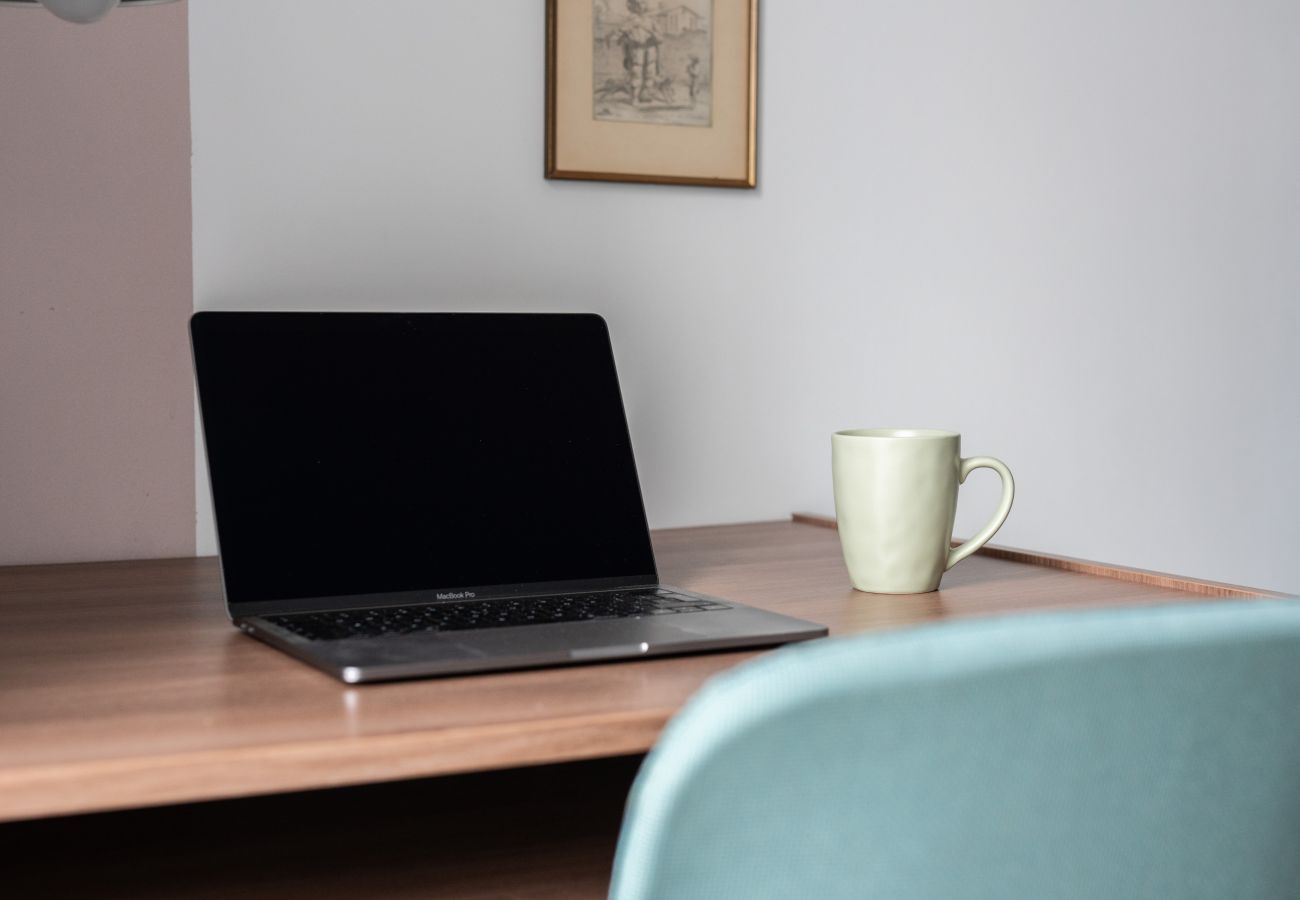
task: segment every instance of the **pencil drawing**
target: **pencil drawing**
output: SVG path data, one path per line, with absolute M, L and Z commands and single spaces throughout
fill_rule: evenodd
M 710 126 L 712 122 L 712 94 L 711 89 L 713 0 L 593 0 L 593 116 L 595 120 L 689 126 Z

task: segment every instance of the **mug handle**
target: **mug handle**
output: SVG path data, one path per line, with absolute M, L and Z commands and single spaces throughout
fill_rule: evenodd
M 963 483 L 972 471 L 980 467 L 994 469 L 1000 477 L 1002 486 L 1001 500 L 995 513 L 986 526 L 975 535 L 960 545 L 949 550 L 945 571 L 976 551 L 992 538 L 1006 520 L 1012 505 L 1014 493 L 1014 480 L 1008 467 L 998 459 L 981 456 L 960 459 L 959 483 Z

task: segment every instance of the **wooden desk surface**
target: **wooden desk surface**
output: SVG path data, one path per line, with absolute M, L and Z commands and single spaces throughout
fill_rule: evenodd
M 755 655 L 743 652 L 349 687 L 235 631 L 225 617 L 214 558 L 0 568 L 0 821 L 381 782 L 641 753 L 650 747 L 666 720 L 709 676 Z M 778 522 L 660 531 L 653 536 L 664 582 L 825 623 L 835 636 L 950 617 L 1251 595 L 1249 590 L 1021 555 L 977 555 L 946 574 L 942 591 L 925 595 L 869 597 L 848 587 L 835 531 L 801 522 Z

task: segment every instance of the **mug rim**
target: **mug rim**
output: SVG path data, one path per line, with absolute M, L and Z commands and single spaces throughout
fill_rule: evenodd
M 876 439 L 938 440 L 960 438 L 960 433 L 940 429 L 920 428 L 906 428 L 864 428 L 839 430 L 834 433 L 834 437 L 843 437 Z

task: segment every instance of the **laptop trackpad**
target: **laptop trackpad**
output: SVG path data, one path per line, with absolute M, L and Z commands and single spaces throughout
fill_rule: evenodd
M 681 631 L 668 625 L 642 619 L 575 623 L 571 626 L 555 625 L 493 629 L 457 635 L 457 643 L 475 652 L 492 657 L 505 657 L 546 655 L 577 660 L 635 656 L 647 652 L 653 644 L 681 641 L 684 636 Z
M 337 666 L 365 666 L 409 664 L 415 662 L 454 662 L 483 658 L 486 654 L 470 645 L 441 636 L 419 636 L 366 638 L 332 642 L 318 642 L 313 648 Z
M 470 661 L 500 660 L 512 664 L 540 664 L 552 662 L 634 658 L 669 645 L 699 640 L 699 636 L 668 624 L 642 619 L 627 619 L 557 625 L 513 627 L 424 635 L 396 636 L 328 642 L 316 646 L 317 652 L 336 666 L 372 667 L 429 664 L 436 668 L 443 663 L 450 672 Z

